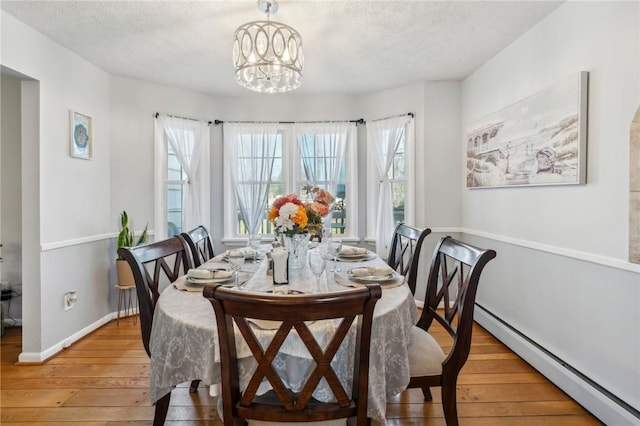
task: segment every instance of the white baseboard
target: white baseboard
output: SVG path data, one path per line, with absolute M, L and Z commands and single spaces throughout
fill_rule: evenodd
M 113 312 L 106 315 L 92 324 L 82 329 L 65 339 L 53 345 L 42 352 L 23 352 L 19 355 L 18 362 L 21 363 L 40 363 L 54 356 L 61 351 L 69 347 L 75 342 L 109 322 L 117 318 L 117 312 Z M 134 309 L 134 314 L 137 314 L 137 309 Z M 126 317 L 121 317 L 121 319 Z
M 556 385 L 595 416 L 606 424 L 619 426 L 640 424 L 639 418 L 602 392 L 553 358 L 516 332 L 501 322 L 481 307 L 476 306 L 474 318 L 479 324 Z

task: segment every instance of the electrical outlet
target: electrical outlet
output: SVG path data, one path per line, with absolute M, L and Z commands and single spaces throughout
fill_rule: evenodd
M 64 294 L 64 310 L 66 311 L 71 309 L 74 307 L 77 300 L 77 295 L 76 291 L 70 291 Z

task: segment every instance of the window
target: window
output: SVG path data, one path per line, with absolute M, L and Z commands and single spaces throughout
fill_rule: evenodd
M 232 185 L 224 185 L 225 213 L 225 238 L 245 238 L 250 230 L 242 216 L 254 221 L 252 211 L 259 212 L 260 216 L 257 228 L 260 234 L 273 235 L 272 225 L 268 220 L 268 212 L 273 202 L 279 196 L 294 192 L 304 200 L 308 198 L 302 186 L 309 184 L 329 189 L 337 199 L 336 207 L 332 217 L 332 230 L 347 237 L 356 236 L 357 206 L 348 207 L 348 195 L 355 193 L 353 189 L 356 182 L 356 129 L 354 123 L 341 123 L 341 127 L 334 123 L 289 126 L 281 125 L 264 131 L 276 135 L 266 139 L 257 137 L 253 123 L 225 123 L 224 133 L 225 143 L 225 180 Z M 249 208 L 250 202 L 260 200 L 260 205 Z
M 194 228 L 200 225 L 209 226 L 209 148 L 210 140 L 208 124 L 205 122 L 162 115 L 157 115 L 155 122 L 154 151 L 155 160 L 154 185 L 155 218 L 154 231 L 156 240 L 166 238 Z
M 375 213 L 367 216 L 367 237 L 377 241 L 377 251 L 380 256 L 387 256 L 387 246 L 394 228 L 399 222 L 414 223 L 414 209 L 413 205 L 415 197 L 413 187 L 414 174 L 413 167 L 413 130 L 414 122 L 412 116 L 401 116 L 388 119 L 374 121 L 367 123 L 367 160 L 368 194 L 367 201 L 368 211 Z

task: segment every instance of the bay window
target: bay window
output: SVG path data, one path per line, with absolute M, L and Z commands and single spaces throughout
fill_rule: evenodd
M 357 237 L 357 204 L 349 204 L 350 196 L 355 193 L 357 181 L 357 133 L 355 123 L 300 123 L 291 125 L 274 123 L 224 123 L 224 180 L 229 183 L 224 185 L 225 239 L 243 238 L 253 232 L 268 236 L 273 235 L 272 225 L 268 220 L 268 212 L 273 202 L 278 196 L 295 193 L 304 201 L 309 197 L 303 189 L 305 185 L 317 186 L 330 191 L 336 198 L 332 219 L 332 232 L 342 234 L 346 237 Z

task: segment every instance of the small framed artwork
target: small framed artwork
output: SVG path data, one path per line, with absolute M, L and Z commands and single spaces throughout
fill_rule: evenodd
M 488 116 L 474 124 L 467 133 L 467 188 L 475 188 L 543 185 L 586 184 L 588 88 L 588 72 L 582 71 L 547 88 Z
M 70 111 L 70 155 L 75 158 L 84 159 L 92 159 L 92 147 L 93 143 L 92 130 L 92 119 L 90 116 L 74 111 Z

